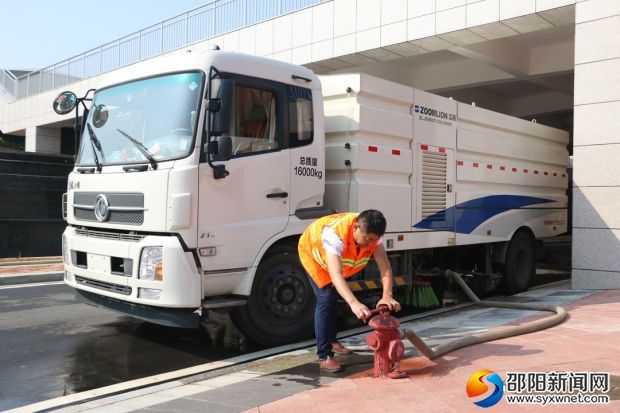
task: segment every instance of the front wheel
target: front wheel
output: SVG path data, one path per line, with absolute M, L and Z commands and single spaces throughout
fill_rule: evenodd
M 514 235 L 509 244 L 506 255 L 506 259 L 504 269 L 504 283 L 508 293 L 513 294 L 523 292 L 527 290 L 535 273 L 536 265 L 535 240 L 528 232 L 520 231 Z
M 313 333 L 313 319 L 315 303 L 315 298 L 306 273 L 300 262 L 295 247 L 287 246 L 278 249 L 262 261 L 257 270 L 253 284 L 252 291 L 245 306 L 235 308 L 231 313 L 231 317 L 236 326 L 253 341 L 261 345 L 272 346 L 303 340 L 311 337 Z

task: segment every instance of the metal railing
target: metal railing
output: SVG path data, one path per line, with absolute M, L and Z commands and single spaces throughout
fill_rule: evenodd
M 6 70 L 2 70 L 1 75 L 1 80 L 0 84 L 2 87 L 2 91 L 13 99 L 16 94 L 17 83 L 17 79 L 10 71 Z
M 42 69 L 17 77 L 7 70 L 2 70 L 1 85 L 3 91 L 13 100 L 24 98 L 81 80 L 96 76 L 204 40 L 308 7 L 332 0 L 213 0 L 204 5 L 133 33 Z

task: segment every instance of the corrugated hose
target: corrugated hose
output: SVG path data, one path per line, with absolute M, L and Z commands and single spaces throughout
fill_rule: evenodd
M 457 349 L 477 344 L 530 333 L 551 327 L 560 323 L 566 318 L 567 314 L 563 307 L 543 304 L 519 303 L 496 301 L 480 300 L 468 286 L 458 273 L 448 270 L 446 270 L 446 276 L 451 277 L 455 280 L 471 300 L 478 306 L 492 308 L 502 308 L 528 310 L 545 311 L 554 313 L 554 315 L 546 318 L 539 319 L 516 326 L 499 327 L 492 330 L 466 336 L 445 344 L 440 345 L 432 349 L 418 336 L 412 330 L 406 329 L 401 329 L 401 336 L 406 338 L 424 355 L 430 359 L 434 359 Z

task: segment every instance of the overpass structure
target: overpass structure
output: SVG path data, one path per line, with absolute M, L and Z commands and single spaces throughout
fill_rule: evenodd
M 79 94 L 98 86 L 111 73 L 125 70 L 132 65 L 151 65 L 169 54 L 197 53 L 217 45 L 222 49 L 259 55 L 306 66 L 319 73 L 363 72 L 505 113 L 572 131 L 573 171 L 573 285 L 579 288 L 620 288 L 620 263 L 614 259 L 619 249 L 620 217 L 615 207 L 620 201 L 620 175 L 613 170 L 620 155 L 620 78 L 620 53 L 617 45 L 620 38 L 620 2 L 615 0 L 285 0 L 258 2 L 247 0 L 218 0 L 42 70 L 16 78 L 4 71 L 0 77 L 0 131 L 25 137 L 27 151 L 60 152 L 60 128 L 73 126 L 72 116 L 60 117 L 53 112 L 51 102 L 59 92 L 69 88 Z

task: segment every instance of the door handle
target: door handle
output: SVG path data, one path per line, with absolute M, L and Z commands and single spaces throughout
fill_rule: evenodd
M 273 192 L 275 193 L 270 193 L 265 196 L 268 198 L 284 198 L 288 197 L 288 193 L 286 192 Z

